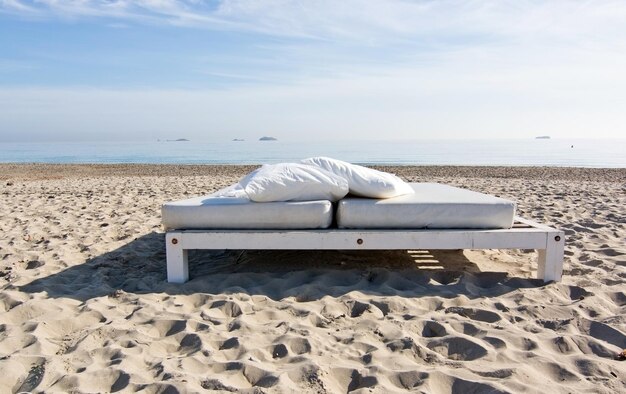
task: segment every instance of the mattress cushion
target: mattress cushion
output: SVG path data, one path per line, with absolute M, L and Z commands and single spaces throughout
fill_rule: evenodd
M 341 228 L 427 228 L 450 229 L 466 228 L 477 229 L 489 229 L 508 228 L 512 226 L 515 213 L 515 202 L 489 195 L 446 185 L 434 183 L 410 183 L 416 193 L 385 199 L 345 198 L 339 202 L 337 210 L 337 225 Z
M 252 202 L 248 198 L 222 197 L 211 195 L 166 203 L 162 205 L 162 223 L 166 229 L 317 229 L 329 227 L 333 220 L 333 210 L 332 203 L 326 200 L 293 202 L 272 202 L 262 203 Z

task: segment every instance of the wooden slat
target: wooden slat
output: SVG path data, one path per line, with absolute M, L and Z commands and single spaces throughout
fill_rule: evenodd
M 534 229 L 512 229 L 508 230 L 346 230 L 275 231 L 264 230 L 260 231 L 247 230 L 243 231 L 230 230 L 216 231 L 189 231 L 179 232 L 183 249 L 341 249 L 364 249 L 447 249 L 522 248 L 537 249 L 546 247 L 546 232 Z
M 534 221 L 516 216 L 514 219 L 514 221 L 525 224 L 533 228 L 554 232 L 558 232 L 558 230 L 554 228 L 548 226 Z
M 516 217 L 514 226 L 510 229 L 479 230 L 475 229 L 425 229 L 359 230 L 337 229 L 311 230 L 201 230 L 171 231 L 166 234 L 168 277 L 168 281 L 182 283 L 188 279 L 187 249 L 257 249 L 348 250 L 366 250 L 377 249 L 384 250 L 399 249 L 403 250 L 420 249 L 539 249 L 538 278 L 546 280 L 560 280 L 562 272 L 564 240 L 564 232 L 526 219 Z

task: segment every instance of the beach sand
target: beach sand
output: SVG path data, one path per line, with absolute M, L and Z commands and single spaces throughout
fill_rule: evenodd
M 442 182 L 517 200 L 520 215 L 563 229 L 566 235 L 564 280 L 546 285 L 534 278 L 536 254 L 532 251 L 383 251 L 379 252 L 289 251 L 207 251 L 190 253 L 191 282 L 181 285 L 166 283 L 164 235 L 159 223 L 161 202 L 207 194 L 236 181 L 254 166 L 82 165 L 0 165 L 0 392 L 155 392 L 330 393 L 354 392 L 399 393 L 408 390 L 427 393 L 514 392 L 568 393 L 577 392 L 626 393 L 626 362 L 614 358 L 626 345 L 626 169 L 451 167 L 383 167 L 407 180 Z

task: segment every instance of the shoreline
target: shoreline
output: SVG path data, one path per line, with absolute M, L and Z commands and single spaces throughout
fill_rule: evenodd
M 0 163 L 0 180 L 36 180 L 93 177 L 138 177 L 161 176 L 243 176 L 260 165 L 222 164 L 62 164 L 32 163 Z M 393 173 L 410 180 L 425 177 L 499 178 L 504 179 L 519 179 L 570 180 L 600 182 L 626 182 L 626 168 L 547 167 L 529 166 L 444 166 L 386 165 L 373 165 L 369 167 Z

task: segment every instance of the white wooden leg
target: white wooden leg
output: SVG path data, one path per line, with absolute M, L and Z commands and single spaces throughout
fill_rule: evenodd
M 188 257 L 188 251 L 182 248 L 182 234 L 173 232 L 166 234 L 166 248 L 167 274 L 168 282 L 175 283 L 183 283 L 189 280 Z
M 560 281 L 562 276 L 564 252 L 564 233 L 562 232 L 548 233 L 547 245 L 546 249 L 538 249 L 538 261 L 537 278 L 542 279 L 545 281 Z

